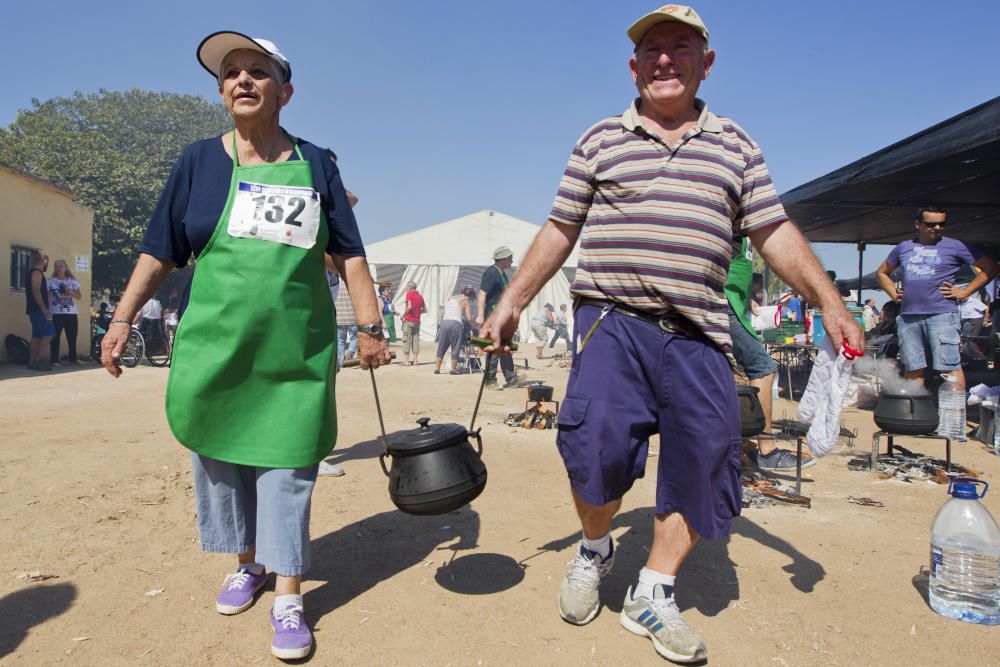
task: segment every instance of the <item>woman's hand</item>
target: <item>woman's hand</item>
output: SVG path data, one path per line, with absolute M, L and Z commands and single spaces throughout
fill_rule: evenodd
M 105 369 L 115 378 L 120 377 L 122 373 L 120 359 L 132 328 L 126 322 L 116 322 L 109 325 L 108 330 L 102 339 L 101 346 L 101 362 Z

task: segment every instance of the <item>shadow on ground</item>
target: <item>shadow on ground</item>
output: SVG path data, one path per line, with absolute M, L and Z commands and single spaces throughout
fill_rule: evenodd
M 913 586 L 916 591 L 921 597 L 927 607 L 930 608 L 929 597 L 929 569 L 925 566 L 921 566 L 919 573 L 913 576 L 911 580 Z
M 477 552 L 459 556 L 460 552 L 476 549 L 480 530 L 480 517 L 469 505 L 458 510 L 438 516 L 411 516 L 398 511 L 384 512 L 346 526 L 317 539 L 312 543 L 313 563 L 309 578 L 324 583 L 305 595 L 307 613 L 315 619 L 322 617 L 386 580 L 409 568 L 423 566 L 442 588 L 461 594 L 479 595 L 499 592 L 520 584 L 524 577 L 524 568 L 510 557 L 502 554 Z
M 371 440 L 363 441 L 344 448 L 336 448 L 324 460 L 333 465 L 340 465 L 347 461 L 367 459 L 377 459 L 384 451 L 384 446 L 381 438 L 376 438 Z M 386 465 L 391 465 L 391 460 L 387 460 Z
M 31 628 L 65 612 L 71 606 L 77 595 L 76 587 L 68 583 L 52 585 L 38 585 L 16 591 L 0 599 L 0 619 L 4 619 L 0 625 L 0 658 L 13 653 L 27 636 Z
M 683 565 L 678 578 L 676 591 L 678 604 L 682 611 L 693 607 L 706 616 L 715 616 L 740 597 L 738 564 L 732 560 L 728 551 L 730 538 L 715 540 L 700 540 Z M 614 568 L 601 585 L 602 602 L 612 611 L 620 612 L 626 589 L 636 581 L 640 569 L 645 565 L 652 539 L 655 508 L 641 508 L 617 515 L 612 525 L 612 532 L 616 534 L 624 527 L 630 529 L 617 540 Z M 809 593 L 825 576 L 825 570 L 821 564 L 805 555 L 787 541 L 772 534 L 745 517 L 738 517 L 733 521 L 731 533 L 755 541 L 788 557 L 792 561 L 781 569 L 790 575 L 790 583 L 799 591 Z M 575 533 L 542 546 L 541 551 L 561 551 L 568 548 L 575 548 L 580 539 L 580 532 Z

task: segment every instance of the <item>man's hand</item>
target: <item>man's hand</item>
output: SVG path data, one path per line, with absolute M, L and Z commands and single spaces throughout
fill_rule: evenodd
M 517 328 L 521 312 L 515 312 L 506 299 L 502 299 L 495 310 L 480 328 L 478 336 L 493 340 L 493 345 L 485 347 L 484 351 L 498 354 L 511 354 L 509 344 Z
M 843 341 L 856 350 L 864 350 L 864 336 L 860 326 L 842 303 L 822 311 L 822 320 L 823 326 L 832 343 L 834 351 L 839 354 Z
M 110 324 L 107 332 L 102 339 L 101 346 L 101 362 L 105 369 L 115 378 L 120 377 L 123 371 L 120 366 L 120 359 L 131 331 L 131 326 L 121 322 Z
M 374 368 L 391 363 L 391 358 L 389 354 L 388 344 L 382 334 L 375 335 L 359 332 L 358 337 L 358 349 L 357 358 L 360 359 L 362 369 Z
M 939 290 L 942 295 L 947 299 L 952 299 L 958 301 L 962 300 L 968 297 L 970 295 L 964 289 L 959 288 L 949 281 L 944 281 Z
M 894 288 L 895 292 L 895 296 L 892 297 L 895 302 L 901 303 L 903 298 L 903 289 L 902 285 Z

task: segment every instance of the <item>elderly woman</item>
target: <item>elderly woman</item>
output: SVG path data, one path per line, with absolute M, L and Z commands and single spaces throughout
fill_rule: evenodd
M 319 147 L 288 134 L 279 125 L 279 112 L 292 98 L 291 65 L 272 42 L 232 32 L 217 32 L 204 39 L 197 50 L 200 63 L 217 79 L 218 91 L 235 124 L 235 130 L 188 146 L 170 175 L 140 248 L 140 257 L 102 345 L 102 363 L 115 378 L 122 374 L 118 364 L 133 317 L 173 268 L 197 256 L 197 265 L 177 330 L 166 400 L 167 419 L 177 440 L 191 451 L 198 520 L 203 550 L 237 554 L 236 572 L 227 576 L 215 607 L 222 614 L 237 614 L 251 607 L 270 570 L 276 572 L 275 597 L 271 611 L 272 653 L 283 660 L 308 656 L 314 640 L 304 620 L 300 581 L 310 564 L 309 514 L 318 462 L 331 451 L 336 439 L 334 314 L 324 271 L 324 253 L 329 253 L 352 295 L 362 335 L 360 355 L 363 368 L 390 361 L 361 240 L 337 167 Z

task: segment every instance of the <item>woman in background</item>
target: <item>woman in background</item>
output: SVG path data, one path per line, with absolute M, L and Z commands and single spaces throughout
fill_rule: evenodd
M 80 284 L 69 269 L 65 260 L 60 259 L 54 263 L 53 274 L 47 281 L 47 286 L 55 333 L 50 343 L 50 363 L 55 366 L 60 366 L 60 356 L 59 351 L 61 335 L 65 330 L 68 347 L 68 363 L 73 364 L 83 364 L 87 363 L 77 358 L 78 308 L 75 302 L 81 299 Z
M 450 349 L 451 355 L 450 374 L 458 375 L 457 365 L 462 343 L 462 338 L 465 331 L 465 322 L 473 319 L 470 302 L 475 293 L 471 286 L 466 286 L 460 293 L 453 296 L 445 303 L 443 319 L 439 327 L 438 336 L 439 343 L 437 351 L 434 374 L 439 374 L 445 353 Z

